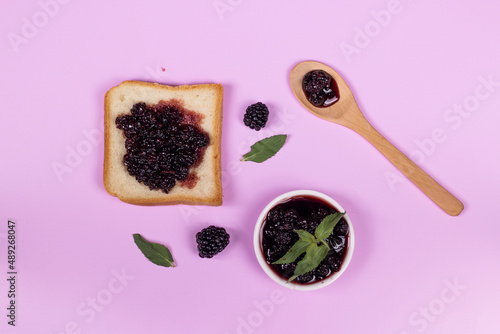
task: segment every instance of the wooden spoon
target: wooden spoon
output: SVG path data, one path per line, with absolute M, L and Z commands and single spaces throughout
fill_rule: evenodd
M 296 65 L 292 70 L 290 76 L 291 87 L 296 97 L 306 109 L 315 115 L 326 120 L 345 126 L 353 130 L 365 138 L 374 146 L 411 181 L 444 211 L 450 215 L 457 216 L 464 208 L 463 204 L 455 197 L 426 173 L 380 134 L 366 119 L 359 108 L 350 89 L 341 76 L 328 66 L 319 62 L 311 61 L 305 61 Z M 306 73 L 313 70 L 322 70 L 330 74 L 338 86 L 339 100 L 329 107 L 315 107 L 308 100 L 302 88 L 302 81 Z

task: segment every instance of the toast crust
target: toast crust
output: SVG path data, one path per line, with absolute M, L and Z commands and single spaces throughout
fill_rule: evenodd
M 223 88 L 221 84 L 207 84 L 171 86 L 155 83 L 136 81 L 124 81 L 119 85 L 112 88 L 105 94 L 104 109 L 105 113 L 104 120 L 105 125 L 103 182 L 106 190 L 110 195 L 117 197 L 124 202 L 139 205 L 172 205 L 181 204 L 218 206 L 222 205 L 221 158 L 222 104 L 223 96 Z M 117 116 L 129 113 L 132 105 L 138 102 L 157 103 L 160 99 L 154 101 L 148 100 L 147 96 L 140 96 L 152 92 L 166 101 L 174 99 L 182 101 L 187 109 L 199 112 L 192 106 L 203 102 L 202 93 L 208 94 L 208 99 L 213 105 L 210 115 L 205 115 L 201 125 L 204 130 L 209 134 L 210 142 L 206 150 L 201 164 L 193 169 L 204 178 L 198 182 L 193 189 L 181 187 L 178 181 L 168 194 L 160 190 L 151 190 L 128 173 L 122 162 L 125 138 L 122 131 L 116 127 L 115 122 Z M 191 100 L 198 97 L 199 101 Z

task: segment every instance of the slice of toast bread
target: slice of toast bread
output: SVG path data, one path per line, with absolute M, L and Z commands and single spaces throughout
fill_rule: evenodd
M 104 169 L 103 182 L 108 193 L 127 203 L 143 205 L 158 205 L 181 204 L 222 206 L 221 161 L 221 139 L 223 87 L 219 84 L 209 84 L 170 86 L 153 83 L 137 81 L 124 81 L 119 85 L 112 88 L 105 94 L 105 138 Z M 200 163 L 191 168 L 198 178 L 193 188 L 182 186 L 178 180 L 175 186 L 167 193 L 159 189 L 152 190 L 129 174 L 123 162 L 123 158 L 126 153 L 124 132 L 115 125 L 116 117 L 129 114 L 133 105 L 140 102 L 153 105 L 161 101 L 167 102 L 172 100 L 180 104 L 188 110 L 202 115 L 199 127 L 209 135 L 209 143 L 204 152 Z

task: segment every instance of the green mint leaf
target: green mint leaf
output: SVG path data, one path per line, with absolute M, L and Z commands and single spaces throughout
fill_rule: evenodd
M 168 248 L 161 244 L 155 243 L 150 242 L 146 240 L 139 234 L 133 234 L 134 241 L 143 254 L 152 262 L 160 266 L 169 267 L 175 267 L 172 255 Z
M 316 242 L 316 240 L 314 236 L 310 233 L 304 230 L 294 230 L 299 236 L 301 240 L 307 241 L 307 242 L 311 243 Z
M 303 240 L 299 239 L 283 257 L 273 263 L 274 264 L 285 264 L 294 262 L 302 253 L 304 253 L 311 243 Z
M 296 278 L 301 275 L 309 272 L 315 269 L 326 256 L 328 253 L 329 248 L 323 244 L 318 245 L 317 243 L 311 243 L 306 250 L 306 254 L 302 260 L 298 262 L 294 272 L 293 276 L 289 278 L 288 282 L 290 282 Z
M 242 161 L 251 161 L 255 162 L 260 163 L 270 158 L 276 154 L 283 146 L 286 140 L 287 135 L 276 135 L 263 139 L 257 142 L 251 146 L 251 151 L 245 154 L 241 160 Z
M 323 240 L 329 237 L 333 230 L 336 225 L 345 214 L 345 212 L 343 213 L 336 212 L 325 217 L 315 230 L 315 237 L 320 240 Z

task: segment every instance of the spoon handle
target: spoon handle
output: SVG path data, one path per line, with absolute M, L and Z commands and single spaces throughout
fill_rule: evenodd
M 365 138 L 374 146 L 396 167 L 412 182 L 433 201 L 444 211 L 451 216 L 457 216 L 463 210 L 464 206 L 459 200 L 438 183 L 424 171 L 386 139 L 366 120 L 364 126 L 352 128 Z

